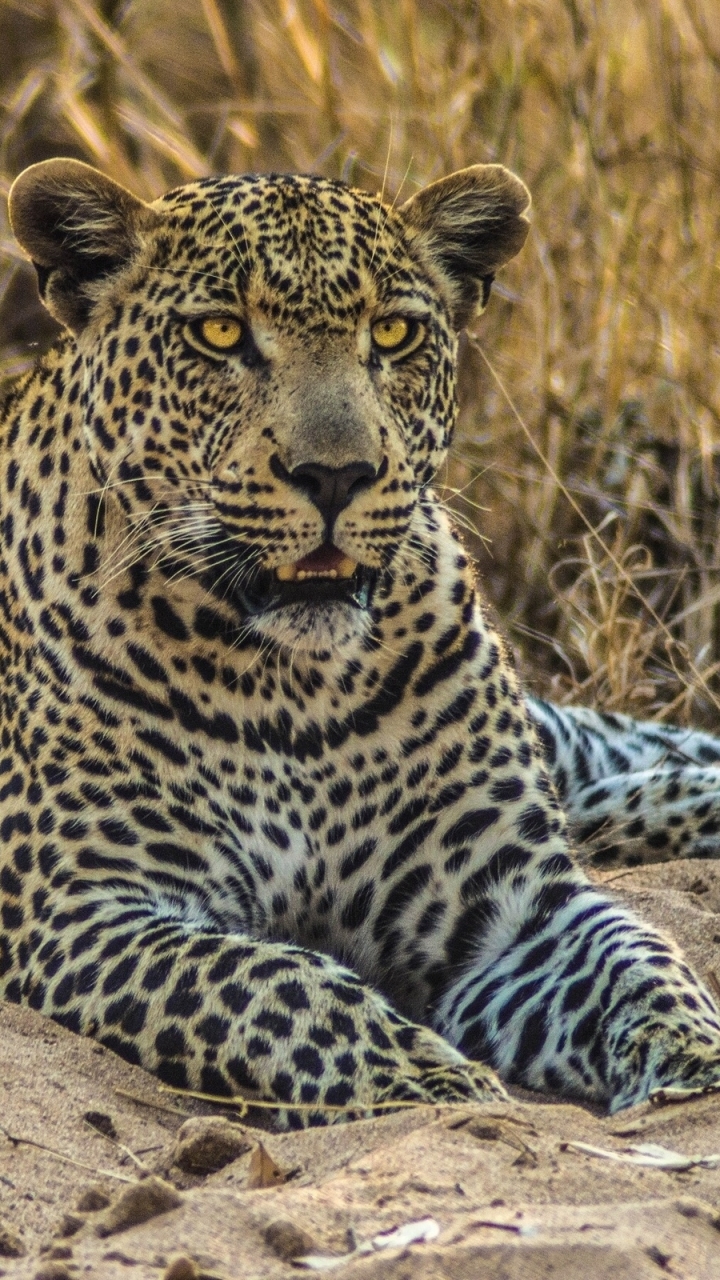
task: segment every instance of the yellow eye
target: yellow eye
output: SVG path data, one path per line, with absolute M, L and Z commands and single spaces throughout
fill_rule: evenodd
M 220 350 L 227 350 L 237 345 L 243 334 L 243 325 L 238 321 L 229 317 L 207 318 L 199 323 L 199 335 L 207 345 Z
M 373 341 L 381 350 L 390 352 L 399 348 L 405 344 L 411 332 L 411 323 L 403 317 L 397 316 L 375 322 L 370 329 Z

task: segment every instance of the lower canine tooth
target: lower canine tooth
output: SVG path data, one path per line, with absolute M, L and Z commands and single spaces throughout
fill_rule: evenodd
M 276 568 L 276 576 L 279 581 L 290 581 L 295 580 L 298 576 L 297 570 L 294 564 L 284 564 L 286 565 L 281 565 Z

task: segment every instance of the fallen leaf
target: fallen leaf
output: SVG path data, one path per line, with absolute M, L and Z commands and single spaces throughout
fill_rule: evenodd
M 379 1234 L 372 1238 L 372 1245 L 377 1249 L 388 1247 L 404 1247 L 413 1243 L 423 1243 L 436 1239 L 440 1231 L 439 1223 L 432 1217 L 408 1223 L 398 1228 Z
M 267 1188 L 281 1185 L 288 1180 L 288 1172 L 281 1169 L 269 1154 L 263 1144 L 259 1142 L 253 1153 L 250 1160 L 247 1185 L 249 1189 Z
M 342 1255 L 307 1255 L 293 1259 L 294 1266 L 321 1272 L 329 1271 L 345 1265 L 352 1259 L 369 1254 L 384 1248 L 404 1248 L 411 1244 L 424 1243 L 436 1239 L 440 1232 L 440 1226 L 433 1217 L 411 1222 L 377 1235 L 370 1240 L 359 1242 L 353 1250 Z
M 349 1261 L 361 1255 L 373 1252 L 371 1244 L 369 1247 L 355 1249 L 351 1252 L 341 1255 L 307 1255 L 293 1259 L 293 1265 L 305 1269 L 320 1272 L 330 1271 L 347 1265 Z
M 516 1234 L 522 1237 L 532 1237 L 539 1233 L 540 1227 L 534 1221 L 519 1222 L 502 1222 L 486 1219 L 473 1220 L 469 1225 L 472 1229 L 482 1228 L 485 1229 L 495 1229 L 511 1233 Z
M 649 1102 L 656 1106 L 673 1105 L 685 1102 L 691 1099 L 710 1095 L 720 1091 L 720 1082 L 718 1083 L 692 1087 L 672 1086 L 656 1089 L 649 1094 Z
M 627 1147 L 620 1151 L 607 1150 L 578 1141 L 563 1143 L 562 1149 L 575 1151 L 600 1158 L 612 1160 L 623 1163 L 669 1171 L 687 1170 L 696 1167 L 711 1169 L 720 1167 L 720 1154 L 686 1156 L 659 1145 L 650 1143 Z

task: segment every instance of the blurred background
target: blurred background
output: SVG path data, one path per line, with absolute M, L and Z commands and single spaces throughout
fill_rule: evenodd
M 447 468 L 439 478 L 442 494 L 465 530 L 487 593 L 519 654 L 525 680 L 538 692 L 649 717 L 720 727 L 720 280 L 717 245 L 720 222 L 720 8 L 712 0 L 275 0 L 0 0 L 0 184 L 3 195 L 24 165 L 59 154 L 91 162 L 145 198 L 213 171 L 303 171 L 332 176 L 401 201 L 426 182 L 472 162 L 500 161 L 518 171 L 533 191 L 533 228 L 525 250 L 503 273 L 488 310 L 462 351 L 462 419 Z M 14 378 L 54 339 L 53 325 L 40 306 L 32 272 L 19 256 L 7 224 L 0 210 L 0 377 Z

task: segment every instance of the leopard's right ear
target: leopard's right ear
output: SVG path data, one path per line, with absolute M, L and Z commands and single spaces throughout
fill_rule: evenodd
M 139 247 L 143 230 L 148 230 L 160 220 L 157 213 L 125 188 L 90 166 L 72 159 L 57 158 L 34 164 L 18 176 L 9 193 L 9 217 L 15 237 L 36 266 L 41 297 L 51 314 L 77 334 L 84 328 L 107 277 L 128 264 Z

